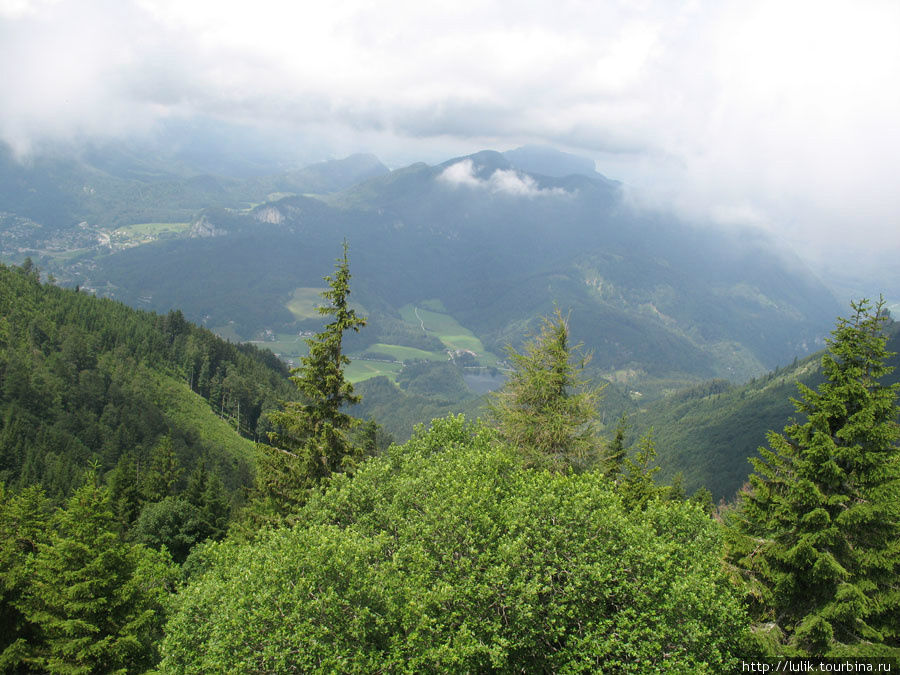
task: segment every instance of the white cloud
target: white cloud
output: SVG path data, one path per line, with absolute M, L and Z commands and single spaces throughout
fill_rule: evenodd
M 504 149 L 527 143 L 544 143 L 596 157 L 599 171 L 632 184 L 647 200 L 673 205 L 696 217 L 734 219 L 740 211 L 790 237 L 796 244 L 844 254 L 849 238 L 857 248 L 900 251 L 900 193 L 895 184 L 900 171 L 900 4 L 893 0 L 645 0 L 641 2 L 561 0 L 520 3 L 514 12 L 501 0 L 438 2 L 339 0 L 327 3 L 225 0 L 0 0 L 0 79 L 4 84 L 0 137 L 23 149 L 40 140 L 144 132 L 161 118 L 200 115 L 282 131 L 293 143 L 330 147 L 334 153 L 372 150 L 393 166 L 419 159 L 434 162 L 486 148 Z M 521 176 L 499 174 L 492 189 L 528 195 L 533 190 Z
M 485 182 L 475 176 L 473 163 L 471 159 L 465 159 L 449 166 L 438 176 L 438 180 L 442 181 L 454 186 L 483 187 Z
M 486 180 L 477 177 L 475 165 L 471 159 L 464 159 L 449 166 L 438 176 L 438 180 L 455 187 L 462 186 L 487 190 L 496 194 L 502 194 L 530 198 L 555 196 L 553 197 L 571 196 L 571 193 L 561 188 L 541 188 L 531 176 L 512 170 L 495 169 Z

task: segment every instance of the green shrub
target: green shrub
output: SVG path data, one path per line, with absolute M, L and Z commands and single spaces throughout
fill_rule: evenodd
M 721 672 L 734 665 L 734 653 L 745 631 L 745 618 L 720 568 L 718 528 L 698 507 L 680 502 L 652 502 L 642 514 L 628 515 L 610 484 L 597 474 L 563 475 L 525 469 L 517 452 L 494 444 L 487 429 L 467 426 L 461 417 L 435 421 L 431 430 L 363 465 L 353 477 L 336 476 L 328 490 L 307 504 L 297 527 L 275 531 L 253 545 L 228 542 L 205 547 L 203 563 L 183 593 L 164 640 L 164 670 L 175 672 L 408 672 L 560 671 L 571 672 Z

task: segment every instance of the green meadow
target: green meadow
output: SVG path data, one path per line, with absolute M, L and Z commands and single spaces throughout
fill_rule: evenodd
M 187 222 L 168 223 L 162 222 L 153 222 L 128 225 L 120 227 L 110 233 L 110 238 L 118 242 L 146 242 L 157 238 L 164 234 L 179 234 L 188 230 L 191 224 Z
M 434 300 L 422 301 L 419 305 L 408 304 L 400 309 L 401 316 L 407 323 L 420 328 L 424 328 L 425 332 L 438 338 L 449 350 L 468 350 L 474 352 L 477 356 L 478 362 L 482 365 L 495 365 L 498 361 L 497 357 L 486 350 L 481 340 L 468 329 L 464 327 L 452 316 L 444 312 L 435 310 L 444 306 L 438 301 Z
M 345 368 L 345 377 L 351 382 L 355 383 L 375 377 L 380 376 L 385 376 L 395 382 L 396 378 L 403 366 L 401 363 L 395 363 L 379 361 L 372 361 L 356 359 L 351 359 L 351 363 Z
M 444 361 L 449 359 L 448 355 L 443 352 L 428 351 L 412 347 L 380 343 L 375 343 L 366 349 L 366 353 L 381 354 L 390 357 L 398 361 L 427 360 L 428 361 Z
M 323 301 L 321 293 L 326 289 L 322 287 L 299 287 L 294 290 L 290 300 L 286 304 L 287 308 L 297 320 L 301 320 L 321 317 L 317 310 Z

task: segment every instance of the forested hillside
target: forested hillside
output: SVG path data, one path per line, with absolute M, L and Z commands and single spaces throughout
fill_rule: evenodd
M 678 392 L 631 412 L 628 416 L 630 425 L 625 444 L 636 447 L 638 439 L 652 430 L 659 455 L 661 479 L 670 480 L 680 472 L 688 493 L 702 487 L 710 490 L 715 500 L 733 498 L 753 468 L 747 459 L 755 455 L 767 432 L 780 429 L 787 419 L 799 417 L 791 400 L 798 396 L 798 383 L 815 388 L 823 381 L 820 365 L 824 352 L 820 352 L 738 386 L 723 380 L 710 381 Z M 900 381 L 900 324 L 893 322 L 885 328 L 888 350 L 893 354 L 886 360 L 896 370 L 885 375 L 882 381 L 888 384 Z
M 18 262 L 28 254 L 65 283 L 163 313 L 178 307 L 186 317 L 233 341 L 262 343 L 295 364 L 306 349 L 298 334 L 320 328 L 309 299 L 316 300 L 332 252 L 346 236 L 354 246 L 355 304 L 370 319 L 366 332 L 347 340 L 357 362 L 350 374 L 355 381 L 382 376 L 395 383 L 404 364 L 465 356 L 470 381 L 499 364 L 506 344 L 520 345 L 556 304 L 574 310 L 573 335 L 593 350 L 595 375 L 617 381 L 647 401 L 671 389 L 718 376 L 737 383 L 815 350 L 838 308 L 827 290 L 803 264 L 769 236 L 752 229 L 724 231 L 659 211 L 634 208 L 621 184 L 594 171 L 589 160 L 546 149 L 522 148 L 504 153 L 485 151 L 433 165 L 419 163 L 389 171 L 372 156 L 358 155 L 295 169 L 272 167 L 212 175 L 201 166 L 107 148 L 76 156 L 38 156 L 29 165 L 18 164 L 9 152 L 0 153 L 0 167 L 7 189 L 0 189 L 0 257 Z
M 191 470 L 201 466 L 218 475 L 232 491 L 250 482 L 253 470 L 252 441 L 265 432 L 264 411 L 276 407 L 278 399 L 292 395 L 286 369 L 278 359 L 251 346 L 229 345 L 208 331 L 189 324 L 177 310 L 162 316 L 136 310 L 80 292 L 40 283 L 37 269 L 27 264 L 21 268 L 0 267 L 0 470 L 0 478 L 9 486 L 41 485 L 56 501 L 70 496 L 90 467 L 101 475 L 128 464 L 139 478 L 170 452 L 179 466 L 174 491 L 184 490 Z
M 327 321 L 289 381 L 280 360 L 253 347 L 232 345 L 185 321 L 178 311 L 159 316 L 41 282 L 34 265 L 0 269 L 0 398 L 3 480 L 0 484 L 1 669 L 8 672 L 173 672 L 498 671 L 729 672 L 745 659 L 779 655 L 895 658 L 899 653 L 895 589 L 900 566 L 894 543 L 900 535 L 897 394 L 885 344 L 898 336 L 878 305 L 855 304 L 852 318 L 839 320 L 817 380 L 799 391 L 806 420 L 769 435 L 748 488 L 714 517 L 708 491 L 686 497 L 684 480 L 665 480 L 670 458 L 656 450 L 667 429 L 642 434 L 633 453 L 626 452 L 626 424 L 601 423 L 602 391 L 587 378 L 587 357 L 572 340 L 568 316 L 557 310 L 521 349 L 507 352 L 508 378 L 477 423 L 456 417 L 435 420 L 406 443 L 383 448 L 375 425 L 347 414 L 360 394 L 349 379 L 344 341 L 367 324 L 351 303 L 347 244 L 317 307 Z M 745 427 L 752 397 L 769 397 L 816 370 L 809 359 L 743 389 L 720 381 L 671 397 L 658 420 L 719 415 Z M 382 377 L 369 382 L 443 407 L 442 392 L 466 390 L 457 364 L 426 361 L 403 368 L 396 385 Z M 729 404 L 705 409 L 693 400 Z

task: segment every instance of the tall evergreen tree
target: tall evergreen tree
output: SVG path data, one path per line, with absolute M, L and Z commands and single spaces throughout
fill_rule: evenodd
M 182 472 L 174 447 L 172 439 L 169 435 L 164 435 L 152 449 L 150 455 L 150 466 L 143 476 L 141 485 L 143 496 L 147 501 L 158 501 L 168 496 L 174 495 L 175 489 Z
M 605 476 L 613 479 L 620 473 L 627 454 L 625 446 L 625 436 L 629 427 L 627 420 L 627 416 L 624 412 L 618 422 L 614 433 L 614 437 L 607 447 L 603 460 L 604 464 L 603 471 Z
M 637 452 L 633 458 L 623 457 L 621 473 L 614 477 L 619 494 L 625 507 L 632 510 L 643 510 L 654 499 L 665 495 L 673 488 L 669 487 L 661 488 L 655 482 L 655 475 L 661 468 L 654 463 L 657 455 L 652 429 L 639 440 Z
M 29 620 L 40 627 L 43 641 L 35 645 L 28 661 L 43 672 L 66 673 L 124 672 L 145 669 L 155 661 L 155 643 L 159 639 L 162 625 L 162 590 L 139 572 L 145 564 L 146 549 L 123 542 L 116 531 L 117 523 L 110 507 L 107 492 L 99 486 L 93 473 L 89 473 L 86 484 L 71 497 L 65 509 L 60 509 L 53 520 L 54 528 L 48 543 L 39 550 L 34 560 L 29 588 L 21 606 Z
M 127 530 L 132 525 L 139 515 L 143 499 L 141 493 L 137 466 L 131 453 L 121 456 L 115 467 L 108 476 L 108 483 L 112 510 L 116 516 L 123 531 Z
M 49 540 L 50 503 L 40 486 L 31 486 L 16 494 L 10 492 L 0 482 L 0 672 L 24 672 L 24 661 L 30 652 L 30 646 L 39 640 L 40 630 L 36 624 L 29 621 L 19 607 L 29 587 L 31 566 L 34 557 Z
M 756 472 L 739 498 L 731 558 L 747 579 L 760 625 L 769 627 L 768 638 L 782 654 L 856 654 L 899 653 L 900 644 L 900 458 L 897 395 L 898 385 L 884 386 L 879 380 L 893 369 L 884 364 L 889 354 L 885 348 L 883 300 L 874 305 L 864 300 L 852 304 L 852 318 L 839 318 L 821 365 L 826 380 L 816 391 L 799 384 L 801 397 L 793 402 L 806 421 L 787 424 L 783 434 L 769 433 L 769 448 L 760 448 L 760 457 L 753 460 Z
M 595 428 L 597 392 L 588 388 L 579 375 L 589 361 L 589 356 L 572 357 L 577 348 L 570 347 L 568 322 L 558 308 L 553 318 L 545 318 L 540 333 L 526 345 L 522 354 L 511 347 L 507 349 L 512 371 L 503 387 L 496 393 L 490 406 L 490 412 L 501 438 L 522 451 L 531 465 L 561 472 L 584 469 L 595 461 L 599 443 Z
M 308 340 L 309 354 L 301 359 L 301 365 L 292 371 L 292 379 L 299 391 L 301 400 L 285 402 L 282 410 L 270 413 L 269 418 L 277 430 L 269 433 L 270 446 L 261 445 L 262 453 L 257 466 L 257 484 L 251 509 L 272 516 L 278 521 L 305 501 L 307 491 L 332 473 L 345 471 L 362 452 L 363 448 L 354 438 L 353 430 L 361 423 L 345 412 L 345 407 L 358 402 L 352 383 L 345 378 L 344 369 L 351 362 L 343 350 L 343 334 L 350 330 L 358 332 L 367 322 L 349 305 L 350 281 L 348 246 L 345 240 L 342 258 L 337 259 L 334 274 L 324 277 L 329 287 L 321 293 L 326 303 L 317 308 L 319 313 L 333 318 L 322 331 Z

